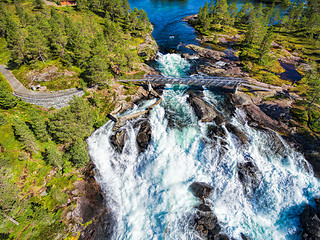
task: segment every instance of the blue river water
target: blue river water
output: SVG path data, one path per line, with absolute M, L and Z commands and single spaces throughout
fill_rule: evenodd
M 182 18 L 188 16 L 199 13 L 199 8 L 205 4 L 205 0 L 129 0 L 132 9 L 135 7 L 139 9 L 143 9 L 147 12 L 149 19 L 154 26 L 153 36 L 160 47 L 161 52 L 166 53 L 173 49 L 176 50 L 183 51 L 180 44 L 198 44 L 198 41 L 196 40 L 197 34 L 193 28 L 188 25 L 188 23 L 182 21 Z M 228 4 L 235 2 L 239 10 L 247 2 L 251 2 L 254 4 L 260 4 L 256 1 L 250 0 L 229 0 Z M 282 12 L 286 8 L 280 8 Z

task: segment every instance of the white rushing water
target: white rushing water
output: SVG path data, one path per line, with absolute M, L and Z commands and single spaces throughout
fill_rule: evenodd
M 216 109 L 235 126 L 248 136 L 249 144 L 242 145 L 235 136 L 224 128 L 227 133 L 225 137 L 217 137 L 216 141 L 208 137 L 207 131 L 213 123 L 200 123 L 186 100 L 188 96 L 187 87 L 167 86 L 163 93 L 163 101 L 151 111 L 149 118 L 152 131 L 151 142 L 146 151 L 140 154 L 135 140 L 138 130 L 134 126 L 138 120 L 128 121 L 125 126 L 129 137 L 121 154 L 115 151 L 110 142 L 114 122 L 109 122 L 92 134 L 88 141 L 90 155 L 94 162 L 98 171 L 98 180 L 105 194 L 108 206 L 113 210 L 117 220 L 117 226 L 112 239 L 199 239 L 194 231 L 188 225 L 189 219 L 199 201 L 187 189 L 195 181 L 207 183 L 215 187 L 209 203 L 217 217 L 224 232 L 236 239 L 241 239 L 240 234 L 244 233 L 253 239 L 301 239 L 301 230 L 299 226 L 299 215 L 302 211 L 304 203 L 308 202 L 311 198 L 320 194 L 320 183 L 308 170 L 309 165 L 302 155 L 286 144 L 278 134 L 254 129 L 246 124 L 244 112 L 237 109 L 232 116 L 226 109 L 223 95 L 206 90 L 203 91 L 204 99 Z M 237 164 L 245 162 L 248 157 L 252 158 L 262 174 L 262 181 L 251 197 L 246 195 L 237 173 Z M 177 54 L 168 54 L 159 56 L 159 64 L 163 66 L 164 75 L 183 75 L 191 65 Z M 130 111 L 134 112 L 155 101 L 153 100 Z

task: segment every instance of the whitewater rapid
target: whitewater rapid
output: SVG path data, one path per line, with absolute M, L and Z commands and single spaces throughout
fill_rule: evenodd
M 128 121 L 124 127 L 129 134 L 122 153 L 116 152 L 110 141 L 114 123 L 110 121 L 92 134 L 88 140 L 89 152 L 97 170 L 97 179 L 104 192 L 108 207 L 112 209 L 117 221 L 117 225 L 112 239 L 199 239 L 196 233 L 189 225 L 190 217 L 195 210 L 194 206 L 200 203 L 190 192 L 188 188 L 192 182 L 206 182 L 215 188 L 208 203 L 217 217 L 223 232 L 236 239 L 241 239 L 241 232 L 253 239 L 302 239 L 299 218 L 305 204 L 314 197 L 320 195 L 320 183 L 313 175 L 311 168 L 302 155 L 291 147 L 277 133 L 254 129 L 247 124 L 244 112 L 238 109 L 232 111 L 227 107 L 227 101 L 222 94 L 205 89 L 202 91 L 205 101 L 219 111 L 222 116 L 248 136 L 249 144 L 243 144 L 224 126 L 226 137 L 217 136 L 214 140 L 208 137 L 208 132 L 213 123 L 205 123 L 199 122 L 192 108 L 187 101 L 189 87 L 185 86 L 168 86 L 163 91 L 163 101 L 152 110 L 149 117 L 152 132 L 151 141 L 146 151 L 140 154 L 137 147 L 136 138 L 139 129 L 135 128 L 135 124 L 139 119 Z M 245 162 L 247 157 L 253 158 L 262 175 L 262 182 L 250 198 L 246 195 L 237 173 L 237 164 Z M 190 63 L 176 54 L 159 55 L 158 63 L 164 75 L 182 76 L 189 73 Z M 148 100 L 123 114 L 139 111 L 152 104 L 156 100 Z

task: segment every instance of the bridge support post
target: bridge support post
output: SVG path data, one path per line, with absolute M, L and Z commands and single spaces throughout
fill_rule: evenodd
M 233 93 L 235 93 L 236 94 L 238 90 L 239 83 L 237 83 L 233 88 Z

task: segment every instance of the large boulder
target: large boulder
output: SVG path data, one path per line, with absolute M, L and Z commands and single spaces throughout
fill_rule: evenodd
M 134 126 L 136 127 L 140 126 L 140 128 L 136 138 L 137 144 L 140 152 L 141 152 L 145 151 L 149 144 L 151 140 L 151 126 L 148 120 L 149 119 L 144 119 L 140 121 Z
M 242 162 L 237 164 L 238 172 L 238 176 L 241 183 L 243 185 L 244 191 L 247 196 L 252 196 L 253 192 L 258 188 L 262 180 L 262 174 L 258 167 L 255 165 L 254 160 L 249 157 L 246 157 L 246 162 Z
M 191 44 L 187 45 L 186 44 L 186 48 L 190 49 L 196 52 L 201 57 L 206 58 L 211 60 L 215 60 L 219 61 L 222 58 L 228 56 L 223 52 L 214 50 L 201 47 Z
M 213 187 L 206 183 L 202 182 L 193 182 L 189 187 L 189 189 L 194 196 L 200 199 L 203 199 L 208 197 L 209 196 L 213 189 Z
M 190 93 L 188 99 L 187 99 L 190 104 L 194 110 L 196 115 L 199 119 L 200 121 L 205 122 L 210 122 L 214 120 L 217 116 L 218 115 L 215 109 L 212 107 L 206 104 L 205 101 L 200 98 L 194 94 L 192 93 Z
M 303 230 L 302 239 L 307 240 L 319 240 L 320 238 L 320 220 L 315 211 L 310 205 L 307 205 L 304 210 L 301 216 L 300 215 L 300 220 Z
M 288 133 L 288 126 L 283 123 L 280 121 L 274 120 L 263 112 L 259 107 L 254 104 L 250 104 L 250 105 L 244 107 L 244 108 L 248 114 L 248 119 L 251 125 L 253 125 L 253 126 L 257 124 L 261 126 L 268 127 L 281 133 Z
M 115 148 L 117 152 L 121 153 L 123 150 L 125 143 L 126 142 L 128 138 L 128 134 L 126 129 L 124 127 L 123 129 L 119 129 L 110 137 L 110 141 L 111 143 Z

